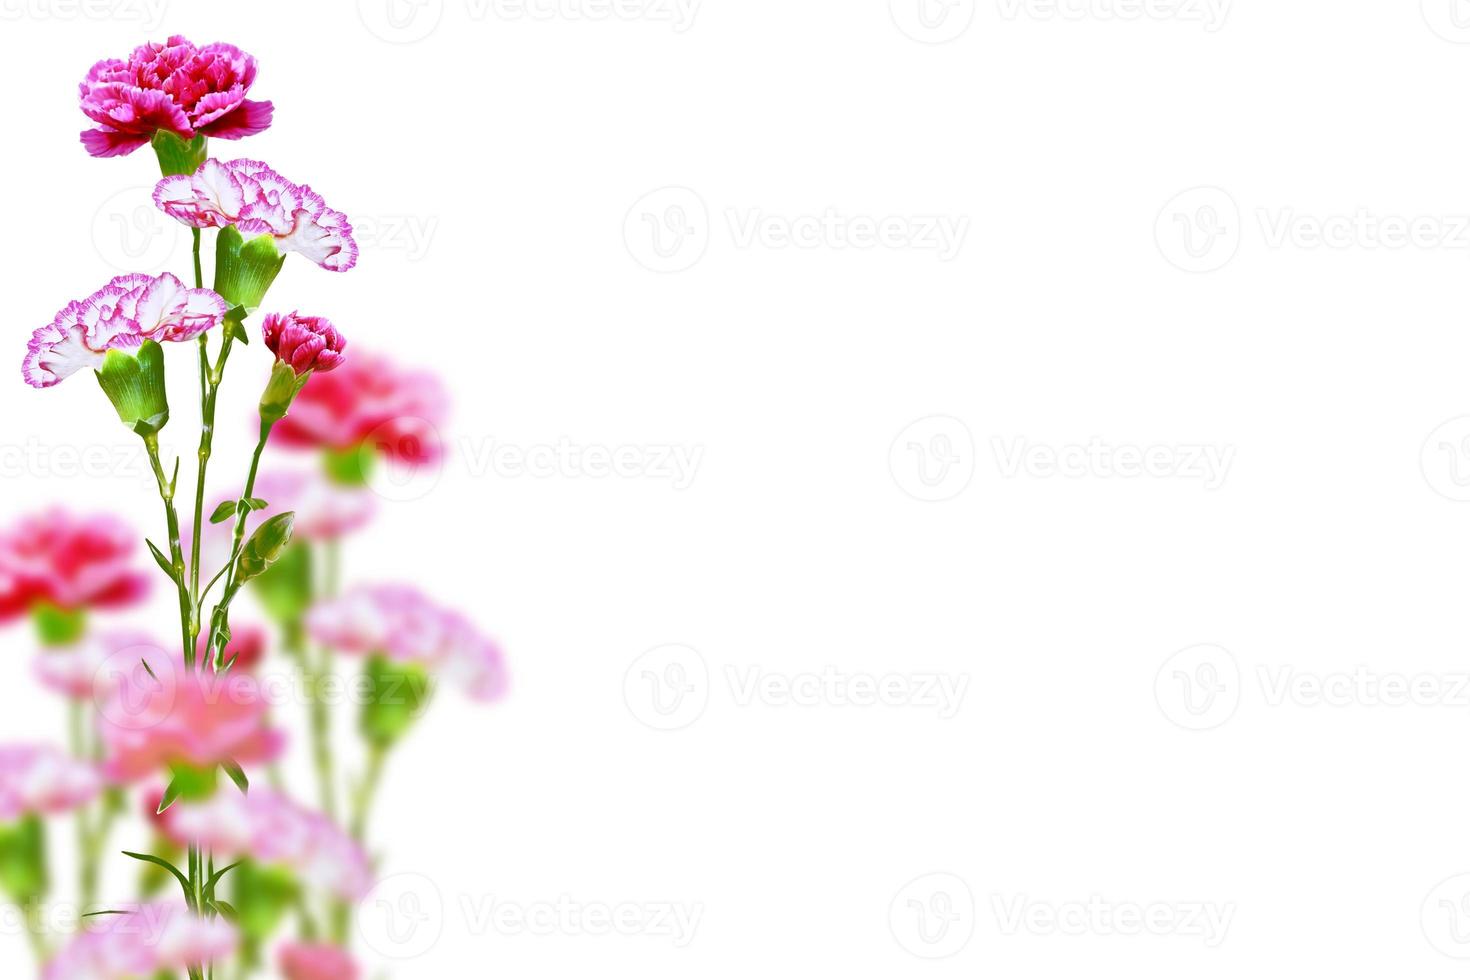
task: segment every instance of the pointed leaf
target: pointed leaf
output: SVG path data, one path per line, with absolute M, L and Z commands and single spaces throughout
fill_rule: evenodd
M 164 792 L 155 814 L 162 814 L 177 800 L 181 791 L 180 783 L 176 780 L 172 780 Z
M 152 541 L 145 539 L 151 553 L 160 567 L 171 580 L 177 582 L 175 574 L 175 569 L 170 561 Z
M 239 764 L 233 760 L 228 760 L 221 765 L 242 793 L 248 793 L 249 783 L 247 776 Z
M 230 519 L 236 515 L 237 509 L 237 502 L 233 500 L 227 500 L 221 502 L 214 510 L 209 519 L 211 524 L 220 524 Z
M 189 905 L 193 909 L 193 900 L 188 879 L 178 868 L 163 858 L 129 851 L 122 851 L 124 855 L 134 859 L 155 865 L 171 873 L 183 888 Z

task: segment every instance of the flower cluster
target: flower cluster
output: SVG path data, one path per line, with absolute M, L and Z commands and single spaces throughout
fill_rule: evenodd
M 143 598 L 147 590 L 147 578 L 132 565 L 137 543 L 129 527 L 109 516 L 74 517 L 57 508 L 26 518 L 0 533 L 0 621 L 20 616 L 42 603 L 68 610 L 127 606 Z
M 372 886 L 371 866 L 362 847 L 324 815 L 301 806 L 269 787 L 255 787 L 247 794 L 221 793 L 198 803 L 179 802 L 166 810 L 160 818 L 164 831 L 180 845 L 194 841 L 221 854 L 247 856 L 261 864 L 282 866 L 311 886 L 348 900 L 361 899 Z
M 81 934 L 46 965 L 42 980 L 126 980 L 172 974 L 174 970 L 228 956 L 234 951 L 238 940 L 236 929 L 222 918 L 208 919 L 195 916 L 181 901 L 138 905 L 119 914 L 100 915 L 90 919 Z
M 508 683 L 500 646 L 482 634 L 461 614 L 441 607 L 412 587 L 402 585 L 360 586 L 341 597 L 318 604 L 308 616 L 307 627 L 315 639 L 338 650 L 363 655 L 377 655 L 399 662 L 423 666 L 461 685 L 474 699 L 494 700 L 503 694 Z
M 49 746 L 11 745 L 0 747 L 0 823 L 10 822 L 28 814 L 64 812 L 86 803 L 98 793 L 101 783 L 98 773 L 91 765 L 69 757 L 60 751 Z
M 58 312 L 51 323 L 34 331 L 23 365 L 25 382 L 39 389 L 52 386 L 84 368 L 100 368 L 109 349 L 136 350 L 145 340 L 186 341 L 220 324 L 228 310 L 225 301 L 210 289 L 188 288 L 170 273 L 157 276 L 131 274 L 117 277 L 86 298 L 69 304 Z
M 155 188 L 154 201 L 168 215 L 193 228 L 222 228 L 233 225 L 245 236 L 270 235 L 280 252 L 297 252 L 330 271 L 347 271 L 357 263 L 358 251 L 347 216 L 326 206 L 322 197 L 306 185 L 291 183 L 262 162 L 242 159 L 225 162 L 209 158 L 194 174 L 164 177 Z
M 149 142 L 157 131 L 166 131 L 186 140 L 201 135 L 235 140 L 264 131 L 271 124 L 273 104 L 246 99 L 257 73 L 256 59 L 229 44 L 217 43 L 198 47 L 179 35 L 160 43 L 147 43 L 135 49 L 127 60 L 109 59 L 96 63 L 80 86 L 81 109 L 98 127 L 81 133 L 82 142 L 93 156 L 105 157 L 129 154 Z

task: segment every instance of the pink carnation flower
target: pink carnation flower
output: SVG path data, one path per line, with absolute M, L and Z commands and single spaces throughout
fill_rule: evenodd
M 236 226 L 245 238 L 269 234 L 282 252 L 297 251 L 322 267 L 334 271 L 346 271 L 356 264 L 359 252 L 347 216 L 327 207 L 323 199 L 307 185 L 294 185 L 262 162 L 242 159 L 225 162 L 210 158 L 194 174 L 164 177 L 155 187 L 154 202 L 166 213 L 185 224 L 197 228 Z
M 252 786 L 248 794 L 222 791 L 204 802 L 177 802 L 160 816 L 163 832 L 180 844 L 195 842 L 218 853 L 251 858 L 261 864 L 285 866 L 307 884 L 353 902 L 365 896 L 372 886 L 371 866 L 361 846 L 323 814 L 305 808 L 268 786 Z
M 354 449 L 366 443 L 389 459 L 415 465 L 433 463 L 443 456 L 443 444 L 438 431 L 447 414 L 448 398 L 437 378 L 429 373 L 403 370 L 384 357 L 355 350 L 353 358 L 328 375 L 314 375 L 292 404 L 291 412 L 276 425 L 272 435 L 281 445 L 338 451 Z
M 238 939 L 236 930 L 223 917 L 210 920 L 192 915 L 182 901 L 136 905 L 121 914 L 93 916 L 83 921 L 80 933 L 45 966 L 41 980 L 125 980 L 171 974 L 189 965 L 225 959 L 234 953 Z
M 362 973 L 358 965 L 346 951 L 334 945 L 319 943 L 286 942 L 280 947 L 278 953 L 278 963 L 285 980 L 360 980 Z
M 262 333 L 267 348 L 281 361 L 289 365 L 298 376 L 309 371 L 321 373 L 328 372 L 343 362 L 346 340 L 327 318 L 301 315 L 293 311 L 289 314 L 267 314 L 262 325 Z
M 22 615 L 41 601 L 68 610 L 121 607 L 141 601 L 147 591 L 148 579 L 131 565 L 136 539 L 126 525 L 109 515 L 75 516 L 56 508 L 24 519 L 0 533 L 0 622 Z
M 256 494 L 270 505 L 260 515 L 265 518 L 275 513 L 293 511 L 296 515 L 293 531 L 294 537 L 315 541 L 330 541 L 360 529 L 370 521 L 376 511 L 376 496 L 366 487 L 350 487 L 331 482 L 316 472 L 274 471 L 263 476 L 257 481 Z
M 93 634 L 70 646 L 46 649 L 38 655 L 34 663 L 37 676 L 43 685 L 65 696 L 78 700 L 95 699 L 102 702 L 114 692 L 119 682 L 119 668 L 145 658 L 150 662 L 164 659 L 163 649 L 144 633 L 123 630 Z
M 108 350 L 115 349 L 133 350 L 149 339 L 161 342 L 188 340 L 221 323 L 228 308 L 224 300 L 211 290 L 188 288 L 170 273 L 156 277 L 140 274 L 119 276 L 84 300 L 74 301 L 57 313 L 52 323 L 33 332 L 23 364 L 25 382 L 37 388 L 49 387 L 85 368 L 99 368 Z
M 180 659 L 174 657 L 118 671 L 117 687 L 99 707 L 98 730 L 105 747 L 104 772 L 111 780 L 133 781 L 176 763 L 205 768 L 232 761 L 245 765 L 273 760 L 284 746 L 284 734 L 268 726 L 269 703 L 256 678 L 242 671 L 219 676 L 212 672 L 188 670 Z
M 272 122 L 273 104 L 245 99 L 257 73 L 256 59 L 230 44 L 217 43 L 198 47 L 179 35 L 163 43 L 149 43 L 136 48 L 127 60 L 110 59 L 96 63 L 80 86 L 81 108 L 99 127 L 82 133 L 81 140 L 93 157 L 125 156 L 149 142 L 155 132 L 165 129 L 187 140 L 199 135 L 235 140 L 264 131 Z
M 28 814 L 64 812 L 87 803 L 99 792 L 101 781 L 99 775 L 91 765 L 72 758 L 49 746 L 9 745 L 0 747 L 0 823 L 8 823 Z
M 498 645 L 478 632 L 462 615 L 434 604 L 413 587 L 392 585 L 357 588 L 338 598 L 317 604 L 307 616 L 307 629 L 318 642 L 341 651 L 364 655 L 381 655 L 397 661 L 420 664 L 461 685 L 473 698 L 490 701 L 503 695 L 508 684 L 503 655 Z

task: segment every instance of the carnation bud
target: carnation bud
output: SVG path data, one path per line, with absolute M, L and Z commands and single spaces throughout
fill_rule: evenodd
M 169 412 L 166 394 L 163 352 L 159 344 L 151 340 L 145 340 L 134 355 L 118 348 L 108 351 L 101 367 L 96 373 L 100 384 L 115 408 L 123 424 L 142 436 L 156 435 L 168 422 Z
M 291 539 L 294 521 L 294 512 L 286 512 L 269 518 L 259 526 L 245 544 L 238 559 L 237 584 L 242 584 L 259 575 L 272 565 L 284 552 Z
M 279 361 L 288 364 L 298 375 L 313 371 L 324 372 L 332 370 L 342 362 L 346 340 L 330 321 L 323 317 L 306 316 L 293 312 L 289 314 L 268 314 L 262 325 L 262 334 L 266 345 Z
M 259 413 L 263 424 L 270 425 L 285 417 L 293 400 L 309 379 L 310 372 L 299 375 L 287 364 L 279 360 L 273 363 L 271 375 L 259 405 Z

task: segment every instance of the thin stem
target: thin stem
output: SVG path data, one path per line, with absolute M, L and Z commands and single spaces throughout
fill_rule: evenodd
M 82 908 L 89 911 L 96 897 L 97 885 L 97 856 L 93 849 L 93 835 L 91 819 L 91 804 L 76 809 L 75 818 L 79 855 L 79 894 Z M 85 734 L 85 720 L 82 703 L 77 699 L 70 699 L 68 707 L 70 753 L 77 759 L 88 758 Z
M 179 520 L 174 503 L 174 496 L 177 474 L 177 463 L 173 479 L 165 477 L 160 459 L 157 434 L 150 434 L 143 437 L 165 511 L 169 537 L 170 556 L 173 572 L 172 577 L 177 588 L 186 667 L 193 669 L 196 660 L 194 647 L 190 639 L 191 604 L 186 579 L 186 568 L 181 546 Z
M 368 750 L 366 770 L 355 788 L 350 829 L 351 835 L 360 843 L 364 843 L 369 814 L 376 796 L 388 752 L 387 748 L 379 744 L 371 744 Z
M 229 605 L 239 588 L 236 582 L 238 560 L 243 546 L 245 530 L 250 509 L 247 503 L 253 496 L 261 460 L 275 422 L 262 419 L 258 441 L 254 450 L 244 490 L 237 503 L 237 513 L 232 538 L 232 543 L 222 596 L 211 617 L 211 632 L 205 649 L 210 656 L 216 653 L 215 644 L 218 634 L 218 627 L 226 624 Z

